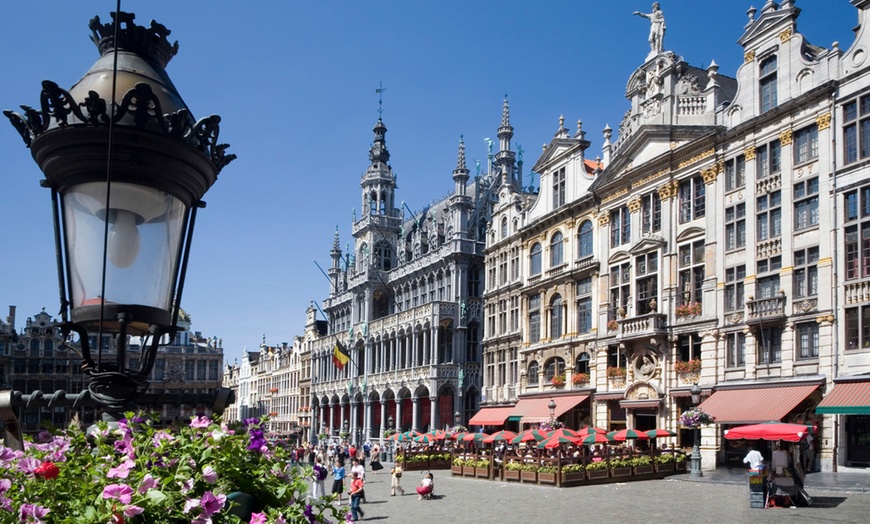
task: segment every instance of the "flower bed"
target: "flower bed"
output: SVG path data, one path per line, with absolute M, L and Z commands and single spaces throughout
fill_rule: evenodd
M 40 434 L 37 443 L 26 442 L 24 452 L 0 446 L 0 502 L 16 522 L 149 522 L 172 523 L 208 522 L 215 524 L 234 522 L 270 523 L 303 522 L 318 523 L 346 520 L 346 511 L 322 501 L 305 502 L 313 469 L 293 467 L 287 450 L 280 446 L 273 447 L 265 440 L 263 425 L 258 419 L 247 420 L 243 426 L 232 428 L 203 416 L 194 417 L 190 423 L 177 430 L 160 429 L 152 419 L 145 419 L 129 414 L 112 429 L 102 422 L 97 424 L 91 442 L 75 420 L 65 432 Z M 246 498 L 255 503 L 255 508 L 245 511 L 237 501 Z

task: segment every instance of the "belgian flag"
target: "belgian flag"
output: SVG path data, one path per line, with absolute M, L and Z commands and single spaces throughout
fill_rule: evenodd
M 346 366 L 350 359 L 349 355 L 346 348 L 337 340 L 333 351 L 332 360 L 336 367 L 340 370 Z

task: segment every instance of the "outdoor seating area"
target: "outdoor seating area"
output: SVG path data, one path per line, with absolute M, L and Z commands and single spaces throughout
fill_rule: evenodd
M 589 484 L 654 479 L 687 471 L 688 456 L 680 450 L 656 445 L 656 439 L 672 437 L 675 433 L 665 430 L 651 430 L 647 432 L 624 430 L 611 432 L 598 428 L 587 427 L 580 430 L 561 428 L 548 430 L 532 429 L 521 432 L 501 431 L 491 434 L 436 431 L 427 433 L 408 432 L 391 436 L 398 446 L 397 462 L 406 470 L 450 469 L 453 476 L 566 487 Z

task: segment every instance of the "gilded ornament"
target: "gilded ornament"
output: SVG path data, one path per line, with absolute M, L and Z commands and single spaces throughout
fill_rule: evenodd
M 634 213 L 640 210 L 641 206 L 641 200 L 639 196 L 628 202 L 627 206 L 630 212 Z
M 824 130 L 829 128 L 831 124 L 832 117 L 830 112 L 819 115 L 816 120 L 819 131 Z
M 792 34 L 791 28 L 787 28 L 779 34 L 780 41 L 784 44 L 785 43 L 791 38 Z
M 745 160 L 750 161 L 750 160 L 754 160 L 756 155 L 756 147 L 753 145 L 744 149 L 744 152 Z
M 755 57 L 755 51 L 753 50 L 749 50 L 751 51 L 746 51 L 744 55 L 744 59 L 745 63 L 749 63 L 754 61 Z
M 791 144 L 793 140 L 793 134 L 792 130 L 784 130 L 780 135 L 780 142 L 782 146 Z

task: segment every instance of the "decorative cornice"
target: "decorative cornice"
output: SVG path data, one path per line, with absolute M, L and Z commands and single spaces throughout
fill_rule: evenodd
M 715 149 L 710 149 L 698 154 L 691 158 L 678 164 L 678 170 L 686 166 L 690 165 L 715 154 Z
M 710 167 L 702 170 L 701 171 L 701 175 L 705 185 L 709 185 L 713 183 L 717 180 L 719 174 L 722 170 L 721 164 L 715 164 Z
M 610 222 L 610 216 L 609 212 L 605 212 L 600 215 L 599 214 L 598 220 L 599 226 L 605 226 L 609 224 Z

